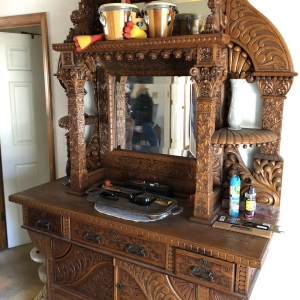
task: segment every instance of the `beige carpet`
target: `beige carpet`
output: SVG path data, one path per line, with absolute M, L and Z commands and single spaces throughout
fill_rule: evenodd
M 42 289 L 44 285 L 39 279 L 38 270 L 41 264 L 33 261 L 30 257 L 30 252 L 34 246 L 32 243 L 8 249 L 0 250 L 0 300 L 33 300 L 39 293 Z

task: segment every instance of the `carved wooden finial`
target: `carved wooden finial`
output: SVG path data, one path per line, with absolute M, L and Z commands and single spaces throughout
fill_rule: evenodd
M 225 0 L 209 0 L 208 2 L 208 6 L 211 10 L 212 13 L 208 16 L 206 22 L 204 31 L 201 32 L 204 33 L 217 33 L 222 32 L 224 31 L 226 27 L 228 22 L 227 20 L 227 16 L 224 15 L 225 9 Z

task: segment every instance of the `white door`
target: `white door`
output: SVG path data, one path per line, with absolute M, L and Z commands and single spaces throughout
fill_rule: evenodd
M 169 154 L 174 155 L 179 155 L 183 152 L 184 146 L 184 121 L 185 89 L 185 85 L 180 82 L 180 78 L 178 76 L 178 82 L 174 82 L 171 87 L 171 127 L 170 125 L 171 131 L 171 138 L 172 142 L 170 147 Z
M 30 37 L 32 35 L 11 33 L 0 33 L 0 89 L 1 93 L 0 104 L 0 136 L 4 190 L 8 247 L 13 247 L 30 242 L 27 231 L 20 227 L 23 223 L 22 206 L 8 201 L 8 196 L 15 193 L 49 181 L 49 169 L 46 118 L 46 114 L 42 57 L 42 44 L 40 36 Z

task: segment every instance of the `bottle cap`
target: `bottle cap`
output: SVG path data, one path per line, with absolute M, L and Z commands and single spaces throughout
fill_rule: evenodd
M 238 175 L 233 175 L 230 180 L 230 185 L 233 186 L 240 186 L 241 183 L 240 178 Z
M 248 193 L 251 194 L 255 194 L 256 193 L 256 189 L 252 186 L 250 184 Z

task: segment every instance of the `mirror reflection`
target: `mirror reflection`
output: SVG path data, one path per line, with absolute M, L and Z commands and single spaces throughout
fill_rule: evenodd
M 194 86 L 189 77 L 185 76 L 160 77 L 140 76 L 120 76 L 116 81 L 116 142 L 116 147 L 129 150 L 164 154 L 191 157 L 195 157 L 196 151 L 196 129 L 194 120 L 196 119 L 196 91 Z

